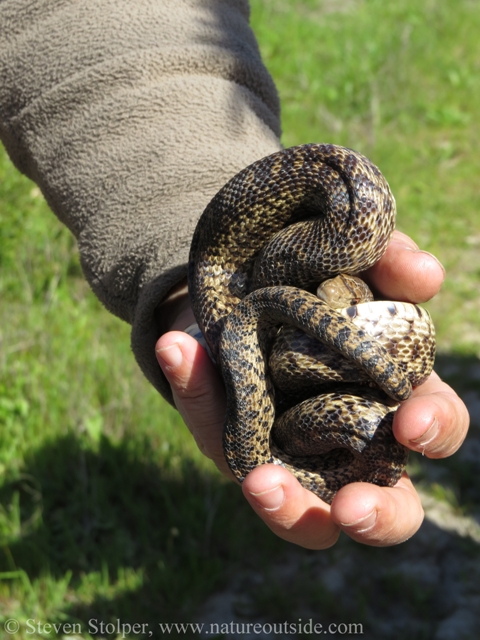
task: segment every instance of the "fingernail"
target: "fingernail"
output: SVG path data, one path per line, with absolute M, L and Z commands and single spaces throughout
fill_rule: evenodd
M 173 369 L 177 368 L 182 364 L 183 356 L 182 352 L 178 345 L 175 343 L 169 346 L 161 348 L 156 350 L 156 352 L 160 365 L 164 365 L 168 369 Z
M 425 447 L 434 440 L 438 433 L 439 428 L 438 419 L 435 417 L 430 427 L 419 437 L 410 441 L 414 444 L 421 447 Z
M 260 507 L 267 511 L 274 511 L 279 509 L 282 505 L 284 501 L 285 497 L 284 490 L 281 484 L 275 487 L 264 492 L 256 493 L 250 492 L 250 495 L 253 497 Z
M 409 238 L 409 242 L 405 242 L 400 238 L 394 239 L 391 243 L 403 248 L 405 250 L 411 251 L 417 253 L 421 253 L 433 259 L 438 265 L 441 269 L 445 276 L 446 272 L 445 268 L 435 255 L 427 251 L 419 249 L 418 245 L 410 239 Z
M 353 522 L 347 523 L 341 523 L 342 526 L 347 527 L 352 527 L 356 529 L 356 533 L 361 533 L 366 532 L 374 527 L 376 523 L 377 517 L 377 512 L 374 508 L 374 510 L 365 516 Z M 356 528 L 359 526 L 360 524 L 360 528 Z
M 445 268 L 435 255 L 429 252 L 422 250 L 418 250 L 417 253 L 421 253 L 433 259 L 438 265 L 441 269 L 444 275 L 446 275 L 446 271 Z

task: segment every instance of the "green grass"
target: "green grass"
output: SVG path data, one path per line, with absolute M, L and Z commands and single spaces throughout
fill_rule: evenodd
M 411 1 L 321 2 L 317 0 L 266 0 L 255 4 L 254 16 L 262 51 L 279 90 L 282 101 L 284 141 L 286 146 L 312 141 L 334 142 L 357 149 L 372 159 L 387 177 L 397 200 L 398 227 L 413 237 L 421 247 L 436 254 L 450 273 L 441 295 L 429 306 L 435 318 L 440 351 L 480 354 L 480 345 L 478 284 L 480 280 L 479 248 L 480 244 L 480 190 L 478 186 L 480 132 L 479 128 L 480 68 L 475 32 L 480 25 L 480 17 L 476 3 L 465 0 L 459 2 L 434 0 Z M 334 7 L 344 5 L 345 11 L 329 12 Z
M 129 348 L 129 327 L 107 314 L 83 282 L 73 239 L 49 211 L 38 189 L 15 171 L 2 152 L 0 160 L 0 490 L 0 621 L 10 618 L 76 623 L 94 619 L 151 622 L 191 619 L 196 606 L 228 581 L 236 566 L 253 566 L 287 550 L 250 514 L 237 488 L 224 482 L 197 450 L 176 413 L 152 390 L 137 369 Z M 348 145 L 368 155 L 386 174 L 398 202 L 398 227 L 412 235 L 422 247 L 437 254 L 449 271 L 441 295 L 429 305 L 437 327 L 440 352 L 480 356 L 479 296 L 480 264 L 479 172 L 480 60 L 478 55 L 479 11 L 472 0 L 337 1 L 303 0 L 253 0 L 252 21 L 267 65 L 275 79 L 282 101 L 285 146 L 316 140 Z M 265 612 L 278 597 L 264 589 L 257 598 Z M 23 628 L 17 638 L 37 638 Z
M 250 513 L 237 488 L 222 479 L 197 449 L 177 413 L 148 385 L 135 363 L 129 347 L 129 326 L 106 313 L 83 281 L 74 240 L 49 211 L 37 188 L 14 170 L 2 150 L 0 161 L 1 198 L 0 289 L 1 301 L 0 418 L 0 623 L 12 617 L 20 619 L 26 636 L 26 619 L 54 622 L 116 619 L 120 611 L 125 622 L 140 620 L 156 628 L 158 622 L 187 619 L 197 603 L 228 579 L 224 568 L 242 562 L 253 534 L 260 548 L 277 546 Z

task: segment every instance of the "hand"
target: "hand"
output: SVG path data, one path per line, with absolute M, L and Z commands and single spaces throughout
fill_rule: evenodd
M 284 468 L 272 465 L 263 465 L 250 473 L 242 484 L 243 493 L 254 510 L 275 534 L 284 539 L 310 549 L 323 549 L 333 545 L 342 531 L 359 542 L 376 546 L 394 545 L 406 540 L 418 530 L 423 519 L 423 510 L 418 496 L 406 472 L 394 488 L 385 488 L 365 483 L 351 483 L 338 492 L 330 506 L 308 491 Z M 175 403 L 202 452 L 213 460 L 222 473 L 233 478 L 224 458 L 222 448 L 222 430 L 225 412 L 225 398 L 222 381 L 205 351 L 192 337 L 180 332 L 194 321 L 186 294 L 170 308 L 171 330 L 159 339 L 156 349 L 159 363 L 172 387 Z M 433 372 L 429 379 L 414 391 L 410 399 L 402 404 L 396 413 L 393 426 L 395 437 L 406 446 L 431 458 L 445 458 L 457 450 L 465 438 L 469 420 L 467 409 L 455 392 Z M 421 303 L 433 297 L 439 290 L 444 278 L 444 269 L 433 256 L 420 250 L 411 239 L 396 231 L 387 251 L 381 260 L 365 274 L 365 279 L 387 298 Z

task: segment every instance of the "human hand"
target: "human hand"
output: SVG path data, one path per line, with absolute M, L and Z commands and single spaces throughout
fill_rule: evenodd
M 242 483 L 243 493 L 254 510 L 276 535 L 284 539 L 309 549 L 323 549 L 333 545 L 342 530 L 353 539 L 368 545 L 383 546 L 397 544 L 411 537 L 419 528 L 423 519 L 423 510 L 418 496 L 406 472 L 394 487 L 380 487 L 366 483 L 353 483 L 341 488 L 330 506 L 307 490 L 284 468 L 274 465 L 263 465 L 252 471 Z M 222 473 L 233 478 L 223 455 L 222 432 L 225 410 L 225 394 L 218 372 L 205 351 L 193 338 L 181 331 L 195 321 L 185 292 L 169 310 L 171 330 L 161 336 L 156 347 L 158 361 L 171 385 L 176 405 L 202 452 L 213 460 Z M 433 372 L 428 380 L 413 391 L 411 398 L 401 405 L 395 415 L 393 427 L 395 437 L 406 446 L 431 458 L 442 458 L 453 454 L 464 440 L 468 427 L 469 417 L 465 406 L 455 392 Z M 365 279 L 386 298 L 421 303 L 433 297 L 439 290 L 444 278 L 444 270 L 434 257 L 420 250 L 410 238 L 396 231 L 383 258 L 365 274 Z

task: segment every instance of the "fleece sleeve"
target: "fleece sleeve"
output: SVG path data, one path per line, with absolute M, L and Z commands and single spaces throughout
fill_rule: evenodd
M 0 136 L 15 166 L 38 184 L 52 210 L 77 238 L 83 271 L 92 289 L 107 309 L 132 325 L 132 347 L 140 367 L 155 387 L 171 401 L 170 391 L 155 358 L 154 345 L 160 334 L 153 314 L 170 289 L 185 277 L 189 246 L 197 219 L 210 199 L 229 178 L 249 163 L 280 148 L 279 106 L 275 87 L 261 60 L 256 40 L 249 26 L 248 0 L 32 0 L 0 0 Z

